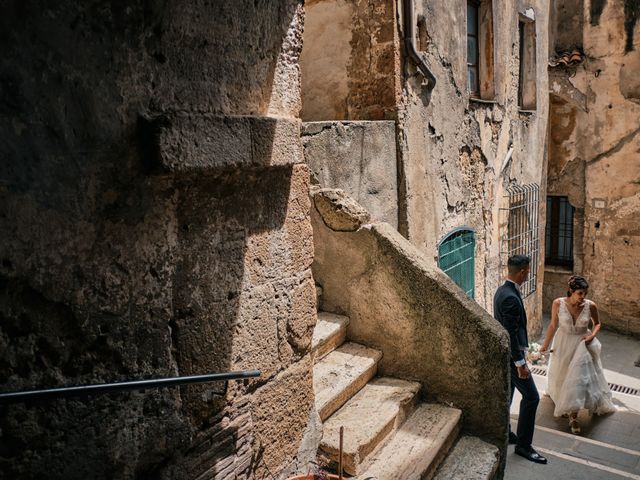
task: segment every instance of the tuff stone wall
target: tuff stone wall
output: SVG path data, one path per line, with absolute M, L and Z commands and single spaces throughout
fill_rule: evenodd
M 246 478 L 305 468 L 319 441 L 311 375 L 310 342 L 316 317 L 315 290 L 310 270 L 313 254 L 307 169 L 302 163 L 298 113 L 300 109 L 299 68 L 303 14 L 300 0 L 193 2 L 136 2 L 120 7 L 111 2 L 58 2 L 54 7 L 22 2 L 8 2 L 1 17 L 0 104 L 0 293 L 0 382 L 2 391 L 258 368 L 263 373 L 259 379 L 230 383 L 227 392 L 212 384 L 0 407 L 0 478 Z
M 637 19 L 640 3 L 636 1 L 622 2 L 602 1 L 583 4 L 584 28 L 573 33 L 580 36 L 586 58 L 582 64 L 569 69 L 555 68 L 551 85 L 552 98 L 551 123 L 561 127 L 551 136 L 549 166 L 549 192 L 568 196 L 576 211 L 574 222 L 574 271 L 583 275 L 590 281 L 590 297 L 598 304 L 604 326 L 635 334 L 640 334 L 640 288 L 637 281 L 640 255 L 640 233 L 636 214 L 640 207 L 640 165 L 637 159 L 640 147 L 638 75 L 629 75 L 640 68 L 640 42 Z M 566 278 L 570 272 L 564 272 L 545 286 L 548 298 L 564 294 Z M 560 15 L 559 20 L 565 27 L 572 26 Z
M 537 183 L 542 189 L 545 182 L 545 153 L 548 107 L 547 57 L 548 3 L 543 1 L 492 0 L 492 4 L 493 46 L 482 51 L 480 55 L 493 55 L 494 98 L 480 101 L 470 98 L 467 87 L 466 1 L 422 0 L 415 3 L 422 56 L 437 78 L 437 84 L 432 91 L 425 89 L 415 67 L 406 59 L 403 101 L 399 114 L 399 142 L 401 155 L 400 216 L 399 231 L 421 250 L 432 265 L 437 265 L 437 245 L 453 229 L 465 226 L 475 231 L 476 244 L 475 275 L 475 298 L 480 305 L 491 311 L 493 294 L 503 280 L 506 255 L 501 255 L 501 240 L 506 231 L 506 217 L 500 209 L 507 207 L 506 188 L 512 181 L 520 184 Z M 533 19 L 536 33 L 535 92 L 536 104 L 533 111 L 522 112 L 518 106 L 519 50 L 519 15 Z M 532 331 L 540 331 L 541 321 L 542 275 L 538 276 L 537 291 L 526 299 Z M 510 161 L 507 153 L 512 147 L 513 151 Z

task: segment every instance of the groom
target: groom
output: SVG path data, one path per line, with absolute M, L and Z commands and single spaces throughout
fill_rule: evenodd
M 547 459 L 534 450 L 531 444 L 534 432 L 536 411 L 539 403 L 539 395 L 529 369 L 526 363 L 525 352 L 528 348 L 527 325 L 526 314 L 519 287 L 528 277 L 530 269 L 530 257 L 523 255 L 514 255 L 508 259 L 508 273 L 505 283 L 497 289 L 494 298 L 494 317 L 502 324 L 509 334 L 511 355 L 510 365 L 511 371 L 511 401 L 513 400 L 514 388 L 518 389 L 522 396 L 520 405 L 517 429 L 517 435 L 513 434 L 509 428 L 509 443 L 516 443 L 515 453 L 533 462 L 547 464 Z

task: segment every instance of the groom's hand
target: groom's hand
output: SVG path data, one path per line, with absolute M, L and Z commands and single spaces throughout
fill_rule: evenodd
M 524 365 L 516 367 L 517 371 L 518 378 L 525 379 L 529 377 L 530 373 L 530 372 L 526 364 L 524 364 Z

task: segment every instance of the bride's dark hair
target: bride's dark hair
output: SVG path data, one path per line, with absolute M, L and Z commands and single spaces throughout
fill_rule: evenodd
M 583 276 L 574 275 L 569 278 L 568 285 L 569 289 L 567 292 L 567 297 L 570 297 L 573 291 L 580 290 L 586 290 L 590 287 L 587 281 Z

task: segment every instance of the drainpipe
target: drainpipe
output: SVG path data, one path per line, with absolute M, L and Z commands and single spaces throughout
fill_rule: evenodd
M 411 59 L 425 79 L 427 88 L 432 89 L 435 87 L 436 79 L 428 66 L 418 52 L 415 42 L 414 19 L 414 4 L 413 0 L 403 0 L 404 30 L 404 41 L 407 54 Z
M 509 161 L 511 160 L 514 149 L 512 145 L 510 145 L 510 147 L 504 159 L 500 169 L 500 173 L 499 174 L 503 173 Z

